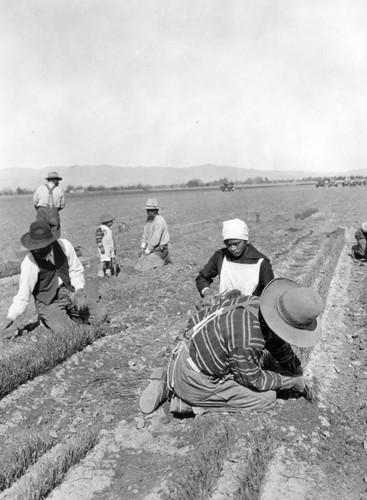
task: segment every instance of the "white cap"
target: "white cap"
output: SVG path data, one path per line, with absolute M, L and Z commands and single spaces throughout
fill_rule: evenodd
M 249 232 L 248 227 L 245 222 L 239 219 L 233 219 L 223 222 L 223 227 L 222 231 L 223 241 L 230 239 L 248 240 L 249 236 Z

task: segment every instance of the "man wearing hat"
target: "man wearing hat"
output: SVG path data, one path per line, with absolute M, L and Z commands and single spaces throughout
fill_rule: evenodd
M 29 231 L 21 237 L 22 245 L 29 250 L 21 265 L 21 270 L 18 293 L 14 298 L 8 312 L 6 320 L 0 326 L 0 338 L 11 338 L 14 333 L 4 331 L 12 325 L 16 318 L 24 312 L 32 294 L 34 298 L 36 310 L 40 321 L 47 327 L 59 334 L 74 325 L 74 320 L 88 321 L 93 320 L 103 320 L 107 318 L 107 312 L 103 305 L 98 303 L 99 297 L 88 297 L 84 291 L 85 286 L 84 269 L 71 243 L 65 239 L 59 239 L 59 232 L 53 233 L 49 224 L 43 220 L 37 220 L 31 224 Z
M 145 206 L 147 217 L 146 223 L 144 227 L 139 257 L 143 257 L 144 263 L 138 262 L 136 269 L 145 270 L 151 269 L 155 267 L 159 267 L 164 265 L 170 263 L 169 250 L 168 246 L 169 242 L 169 235 L 167 223 L 163 217 L 159 213 L 159 206 L 156 199 L 148 199 Z
M 212 300 L 212 295 L 210 287 L 215 277 L 219 275 L 219 292 L 222 294 L 230 290 L 239 290 L 242 294 L 260 296 L 264 288 L 274 277 L 273 271 L 269 259 L 248 242 L 249 236 L 249 231 L 245 222 L 239 219 L 234 219 L 223 222 L 222 236 L 225 247 L 215 252 L 208 262 L 200 272 L 196 278 L 196 285 L 204 303 L 211 304 Z
M 277 390 L 292 389 L 302 392 L 306 387 L 301 364 L 292 349 L 291 344 L 301 347 L 313 347 L 321 337 L 321 325 L 317 318 L 323 310 L 323 302 L 320 296 L 310 288 L 301 287 L 293 281 L 285 278 L 271 280 L 260 297 L 248 297 L 241 295 L 235 298 L 224 299 L 222 303 L 211 308 L 205 308 L 189 319 L 190 329 L 185 333 L 186 340 L 179 343 L 172 352 L 167 370 L 157 369 L 153 372 L 150 383 L 140 397 L 140 408 L 143 413 L 151 413 L 164 401 L 171 398 L 171 405 L 177 398 L 192 407 L 193 411 L 199 413 L 202 409 L 223 411 L 250 410 L 266 411 L 274 406 Z M 266 350 L 272 369 L 266 369 L 262 361 Z
M 101 267 L 98 273 L 98 277 L 111 276 L 114 272 L 114 268 L 113 263 L 116 258 L 115 247 L 115 243 L 112 230 L 111 228 L 115 219 L 112 215 L 107 213 L 102 215 L 100 219 L 100 224 L 96 230 L 96 241 L 100 258 L 101 263 Z
M 57 232 L 60 228 L 60 220 L 59 211 L 65 207 L 65 196 L 63 191 L 59 186 L 59 181 L 62 179 L 57 172 L 50 172 L 46 178 L 47 182 L 36 189 L 33 198 L 33 202 L 37 212 L 37 219 L 42 219 L 48 222 L 51 227 L 52 232 Z
M 366 259 L 367 261 L 367 221 L 366 221 L 362 223 L 362 224 L 357 230 L 355 233 L 355 237 L 357 242 L 357 244 L 353 245 L 352 248 L 353 255 L 352 256 L 356 259 L 360 260 L 361 259 Z

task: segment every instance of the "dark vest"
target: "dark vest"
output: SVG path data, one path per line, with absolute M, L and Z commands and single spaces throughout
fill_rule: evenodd
M 36 262 L 39 268 L 39 273 L 37 282 L 33 291 L 33 295 L 35 299 L 47 305 L 49 305 L 55 298 L 58 292 L 59 287 L 58 282 L 58 278 L 60 277 L 63 283 L 69 291 L 74 291 L 74 288 L 71 283 L 69 273 L 69 268 L 67 258 L 62 249 L 59 243 L 55 241 L 52 246 L 53 250 L 55 264 L 53 264 L 47 260 L 38 258 L 34 256 Z

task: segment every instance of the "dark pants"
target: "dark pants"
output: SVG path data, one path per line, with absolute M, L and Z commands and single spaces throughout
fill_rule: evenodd
M 73 328 L 75 321 L 84 322 L 105 321 L 107 318 L 107 311 L 105 307 L 97 301 L 95 297 L 89 296 L 87 293 L 88 303 L 88 308 L 86 312 L 79 313 L 71 301 L 71 293 L 66 287 L 61 286 L 56 297 L 51 304 L 47 305 L 37 300 L 35 302 L 36 310 L 39 316 L 40 321 L 48 328 L 57 333 L 61 333 L 70 328 Z
M 60 230 L 60 220 L 59 211 L 57 208 L 53 207 L 37 207 L 37 220 L 45 220 L 50 226 L 53 233 L 54 234 L 58 231 Z

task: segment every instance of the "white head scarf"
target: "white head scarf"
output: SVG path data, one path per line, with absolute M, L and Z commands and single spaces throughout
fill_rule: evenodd
M 363 231 L 366 232 L 367 232 L 367 221 L 366 221 L 362 223 L 362 227 L 361 225 Z
M 223 241 L 230 239 L 246 240 L 247 241 L 249 237 L 249 232 L 248 227 L 245 222 L 239 219 L 233 219 L 223 222 L 223 227 L 222 231 Z

